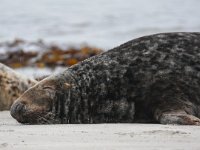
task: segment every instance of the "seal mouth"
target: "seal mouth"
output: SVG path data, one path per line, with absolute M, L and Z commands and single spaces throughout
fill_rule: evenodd
M 40 109 L 31 109 L 26 106 L 26 104 L 24 104 L 18 100 L 14 102 L 14 103 L 11 107 L 10 112 L 11 116 L 15 119 L 20 123 L 27 124 L 60 124 L 62 122 L 60 118 L 56 114 L 51 111 L 48 111 Z
M 16 101 L 11 107 L 10 113 L 12 117 L 16 119 L 19 122 L 25 124 L 48 124 L 52 123 L 56 121 L 56 122 L 60 122 L 59 121 L 54 119 L 55 118 L 54 114 L 50 113 L 52 112 L 48 112 L 32 111 L 33 112 L 28 111 L 28 110 L 24 104 L 18 101 Z
M 11 116 L 17 120 L 17 121 L 22 123 L 26 123 L 26 120 L 23 116 L 23 115 L 26 111 L 26 106 L 22 103 L 18 101 L 16 101 L 11 107 L 10 112 Z

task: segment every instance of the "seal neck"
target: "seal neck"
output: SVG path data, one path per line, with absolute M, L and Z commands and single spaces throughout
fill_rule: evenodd
M 77 116 L 79 114 L 78 111 L 79 111 L 81 98 L 80 86 L 79 86 L 75 76 L 69 68 L 62 73 L 60 74 L 56 78 L 60 79 L 58 81 L 61 88 L 59 89 L 61 89 L 57 94 L 57 100 L 55 105 L 56 109 L 56 115 L 59 119 L 60 117 L 60 123 L 80 123 L 80 121 Z M 70 85 L 70 87 L 68 88 L 66 88 L 63 86 L 65 83 Z

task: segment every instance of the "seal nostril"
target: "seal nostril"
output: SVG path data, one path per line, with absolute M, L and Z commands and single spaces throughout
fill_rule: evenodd
M 23 108 L 25 106 L 23 104 L 19 103 L 16 107 L 16 111 L 20 112 Z
M 20 118 L 22 118 L 22 115 L 24 111 L 25 105 L 18 101 L 16 102 L 12 105 L 10 110 L 11 116 L 19 121 L 20 121 Z

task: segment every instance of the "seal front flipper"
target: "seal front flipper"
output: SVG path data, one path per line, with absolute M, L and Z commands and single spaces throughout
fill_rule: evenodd
M 183 110 L 172 110 L 161 112 L 163 111 L 157 110 L 154 115 L 155 119 L 162 124 L 170 124 L 187 125 L 196 125 L 200 126 L 200 119 L 196 117 L 193 115 L 188 114 Z
M 163 124 L 168 124 L 187 125 L 200 125 L 200 121 L 198 111 L 199 113 L 199 108 L 194 99 L 192 99 L 188 100 L 189 97 L 187 93 L 179 88 L 178 86 L 170 86 L 169 85 L 168 90 L 162 91 L 159 95 L 159 99 L 157 94 L 154 101 L 152 100 L 153 101 L 151 105 L 152 107 L 152 112 L 155 120 L 160 123 Z

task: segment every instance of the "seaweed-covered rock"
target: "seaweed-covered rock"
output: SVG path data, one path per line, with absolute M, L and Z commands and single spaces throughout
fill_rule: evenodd
M 44 68 L 45 67 L 53 68 L 57 66 L 70 66 L 76 64 L 76 63 L 95 55 L 96 55 L 102 52 L 102 50 L 94 47 L 87 46 L 83 46 L 79 48 L 75 48 L 67 46 L 64 46 L 53 44 L 44 43 L 43 41 L 31 42 L 25 41 L 18 39 L 14 40 L 16 41 L 10 42 L 6 42 L 0 43 L 1 54 L 0 57 L 0 62 L 12 68 L 16 68 L 27 67 L 27 66 L 32 67 Z

